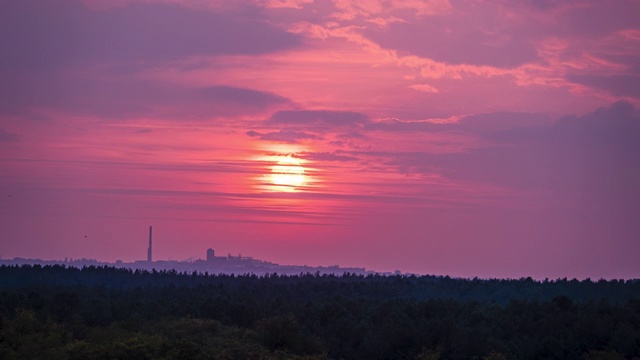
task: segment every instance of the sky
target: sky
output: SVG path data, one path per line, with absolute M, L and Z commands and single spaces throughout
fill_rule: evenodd
M 91 258 L 105 261 L 146 259 L 148 226 L 154 226 L 154 259 L 189 260 L 204 258 L 207 247 L 219 255 L 240 254 L 282 264 L 359 266 L 374 270 L 485 278 L 640 278 L 640 34 L 640 0 L 583 1 L 383 0 L 247 0 L 241 1 L 131 0 L 0 0 L 0 258 Z

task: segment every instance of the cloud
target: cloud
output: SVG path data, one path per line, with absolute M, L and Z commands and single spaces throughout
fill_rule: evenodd
M 263 2 L 264 6 L 268 8 L 282 8 L 301 9 L 307 4 L 313 3 L 313 0 L 267 0 Z
M 321 139 L 320 137 L 314 134 L 306 132 L 293 131 L 287 130 L 282 130 L 275 132 L 261 133 L 254 131 L 249 131 L 246 133 L 248 136 L 257 138 L 261 140 L 265 140 L 272 141 L 290 143 L 296 143 L 302 140 L 314 140 Z
M 144 2 L 98 10 L 85 7 L 81 1 L 67 0 L 53 2 L 39 1 L 8 0 L 2 2 L 0 14 L 0 52 L 4 53 L 0 60 L 0 67 L 7 71 L 14 71 L 18 69 L 47 70 L 108 63 L 140 63 L 146 66 L 194 56 L 206 56 L 230 54 L 262 54 L 292 48 L 300 45 L 299 37 L 272 26 L 256 16 L 257 12 L 247 7 L 244 13 L 221 14 L 205 8 L 190 8 L 176 4 Z
M 101 117 L 150 116 L 158 117 L 203 118 L 256 113 L 289 100 L 272 93 L 238 87 L 220 85 L 207 87 L 187 86 L 183 80 L 179 83 L 153 80 L 148 74 L 154 69 L 166 70 L 191 59 L 223 55 L 259 55 L 294 48 L 301 45 L 300 37 L 269 24 L 259 8 L 248 4 L 223 13 L 209 7 L 183 6 L 176 3 L 134 2 L 121 4 L 117 6 L 88 8 L 81 0 L 63 0 L 54 2 L 26 0 L 8 0 L 0 3 L 0 76 L 0 111 L 7 113 L 25 113 L 34 108 L 47 109 Z
M 289 102 L 289 99 L 268 92 L 264 92 L 250 89 L 227 86 L 213 86 L 211 87 L 201 88 L 196 91 L 203 96 L 203 99 L 221 103 L 245 104 L 251 107 L 262 108 L 262 109 L 275 104 L 279 104 Z
M 456 121 L 439 122 L 426 120 L 427 121 L 403 121 L 396 119 L 387 119 L 382 121 L 374 122 L 365 125 L 366 130 L 386 131 L 395 132 L 464 132 L 489 136 L 497 132 L 513 128 L 532 127 L 547 125 L 551 123 L 551 119 L 549 115 L 538 113 L 510 112 L 495 112 L 490 113 L 470 115 L 463 117 Z
M 371 18 L 367 20 L 369 22 L 377 25 L 382 28 L 386 27 L 390 24 L 397 22 L 405 22 L 405 20 L 394 16 L 392 16 L 387 18 L 379 17 Z
M 625 101 L 619 101 L 606 108 L 600 108 L 593 112 L 579 117 L 575 116 L 570 116 L 559 119 L 550 133 L 554 141 L 572 142 L 588 146 L 601 146 L 612 149 L 618 149 L 631 155 L 640 154 L 640 111 L 631 104 Z
M 439 93 L 439 90 L 436 88 L 430 85 L 426 84 L 412 84 L 414 85 L 410 85 L 409 88 L 419 91 L 423 92 L 432 93 Z
M 303 152 L 295 154 L 295 158 L 296 157 L 308 160 L 326 161 L 339 162 L 346 162 L 357 161 L 358 158 L 351 156 L 343 155 L 339 155 L 335 153 L 323 152 Z
M 633 1 L 611 2 L 603 1 L 605 2 L 590 2 L 588 3 L 578 2 L 572 6 L 562 8 L 560 12 L 556 13 L 555 20 L 551 29 L 563 35 L 574 36 L 583 36 L 587 38 L 609 34 L 621 30 L 636 29 L 637 25 L 638 4 Z
M 489 7 L 473 10 L 474 16 L 469 16 L 468 9 L 459 9 L 446 17 L 436 17 L 425 19 L 421 21 L 397 22 L 390 24 L 383 29 L 370 27 L 362 31 L 365 36 L 383 48 L 451 64 L 485 65 L 500 68 L 512 68 L 535 60 L 537 56 L 535 45 L 524 37 L 517 36 L 512 32 L 521 30 L 508 27 L 513 25 L 502 18 L 502 14 Z M 477 11 L 484 13 L 478 17 Z M 491 26 L 497 23 L 501 26 Z
M 403 1 L 385 0 L 334 0 L 333 3 L 338 11 L 331 16 L 343 20 L 352 20 L 358 18 L 371 18 L 377 15 L 403 11 L 419 16 L 429 16 L 445 14 L 451 12 L 452 6 L 448 0 L 407 0 Z
M 153 131 L 153 129 L 145 128 L 143 129 L 141 129 L 134 131 L 134 133 L 139 134 L 143 134 L 152 133 Z
M 422 62 L 422 75 L 426 78 L 440 78 L 465 79 L 471 76 L 491 77 L 496 76 L 514 77 L 519 86 L 529 85 L 562 86 L 576 90 L 571 81 L 563 81 L 566 73 L 578 70 L 594 74 L 594 69 L 605 70 L 600 73 L 605 77 L 614 74 L 617 78 L 608 80 L 628 90 L 629 79 L 618 69 L 611 68 L 605 59 L 612 56 L 625 57 L 630 60 L 638 54 L 637 18 L 638 8 L 636 3 L 629 1 L 613 3 L 605 2 L 548 4 L 544 2 L 491 2 L 479 7 L 474 2 L 454 2 L 446 15 L 417 19 L 408 14 L 397 14 L 404 20 L 393 23 L 383 28 L 362 24 L 342 29 L 349 29 L 351 40 L 384 57 L 394 59 L 400 66 L 419 67 Z M 378 6 L 376 11 L 383 17 L 392 14 L 392 8 Z M 564 50 L 546 48 L 549 42 L 568 44 Z
M 336 135 L 336 138 L 341 139 L 367 139 L 367 136 L 366 136 L 361 133 L 355 131 L 351 131 L 353 132 L 344 133 Z
M 2 128 L 0 128 L 0 142 L 13 142 L 18 141 L 18 136 L 15 134 L 7 132 Z
M 272 115 L 268 122 L 275 124 L 298 125 L 345 126 L 354 126 L 363 124 L 369 122 L 369 117 L 364 114 L 356 112 L 346 111 L 314 110 L 289 110 L 287 111 L 279 111 Z
M 461 118 L 457 123 L 449 124 L 441 124 L 444 129 L 448 128 L 458 130 L 474 133 L 485 134 L 516 128 L 545 126 L 552 122 L 550 115 L 539 113 L 511 112 L 496 112 L 490 113 L 471 115 Z
M 96 116 L 104 118 L 123 118 L 133 116 L 153 116 L 157 118 L 207 119 L 214 117 L 247 114 L 257 114 L 272 107 L 289 102 L 289 100 L 276 94 L 250 89 L 223 85 L 203 87 L 192 87 L 124 76 L 114 77 L 107 79 L 59 75 L 43 76 L 35 83 L 20 81 L 12 88 L 0 86 L 0 107 L 0 111 L 18 113 L 27 112 L 34 107 L 47 107 L 75 114 Z
M 606 91 L 615 96 L 626 96 L 640 98 L 640 75 L 636 74 L 599 75 L 591 75 L 584 74 L 580 75 L 576 74 L 570 74 L 566 76 L 566 80 L 580 84 Z M 640 66 L 640 64 L 635 65 Z
M 600 148 L 618 151 L 624 153 L 632 153 L 636 150 L 640 151 L 640 124 L 640 111 L 631 104 L 625 101 L 619 101 L 607 107 L 600 108 L 590 113 L 580 116 L 572 115 L 563 117 L 548 126 L 525 126 L 494 132 L 492 137 L 504 143 L 517 144 L 542 144 L 546 146 L 557 144 L 594 148 Z
M 567 192 L 577 191 L 611 199 L 640 198 L 640 190 L 637 186 L 640 181 L 640 145 L 640 112 L 628 102 L 619 102 L 580 117 L 574 116 L 564 117 L 551 125 L 520 127 L 493 133 L 500 140 L 500 144 L 473 149 L 459 153 L 437 154 L 415 152 L 409 153 L 387 154 L 392 158 L 389 163 L 406 172 L 437 173 L 450 178 L 491 184 L 519 189 L 530 189 Z

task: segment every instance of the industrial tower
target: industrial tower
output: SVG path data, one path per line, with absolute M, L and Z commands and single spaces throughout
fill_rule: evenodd
M 149 244 L 148 249 L 147 260 L 150 264 L 153 260 L 152 259 L 152 226 L 150 226 L 149 229 Z

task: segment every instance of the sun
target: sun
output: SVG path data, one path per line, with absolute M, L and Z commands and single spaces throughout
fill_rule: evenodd
M 295 191 L 297 187 L 305 185 L 306 179 L 305 171 L 299 160 L 296 159 L 290 156 L 280 157 L 280 158 L 276 165 L 272 166 L 269 178 L 270 182 L 281 190 L 286 191 Z

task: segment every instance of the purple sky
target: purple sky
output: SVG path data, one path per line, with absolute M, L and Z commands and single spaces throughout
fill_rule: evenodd
M 0 257 L 79 258 L 132 261 L 146 258 L 148 225 L 154 225 L 155 259 L 203 258 L 207 248 L 288 264 L 360 266 L 375 270 L 487 277 L 638 278 L 640 273 L 640 72 L 640 2 L 636 0 L 588 1 L 315 0 L 191 1 L 3 0 L 0 11 Z

